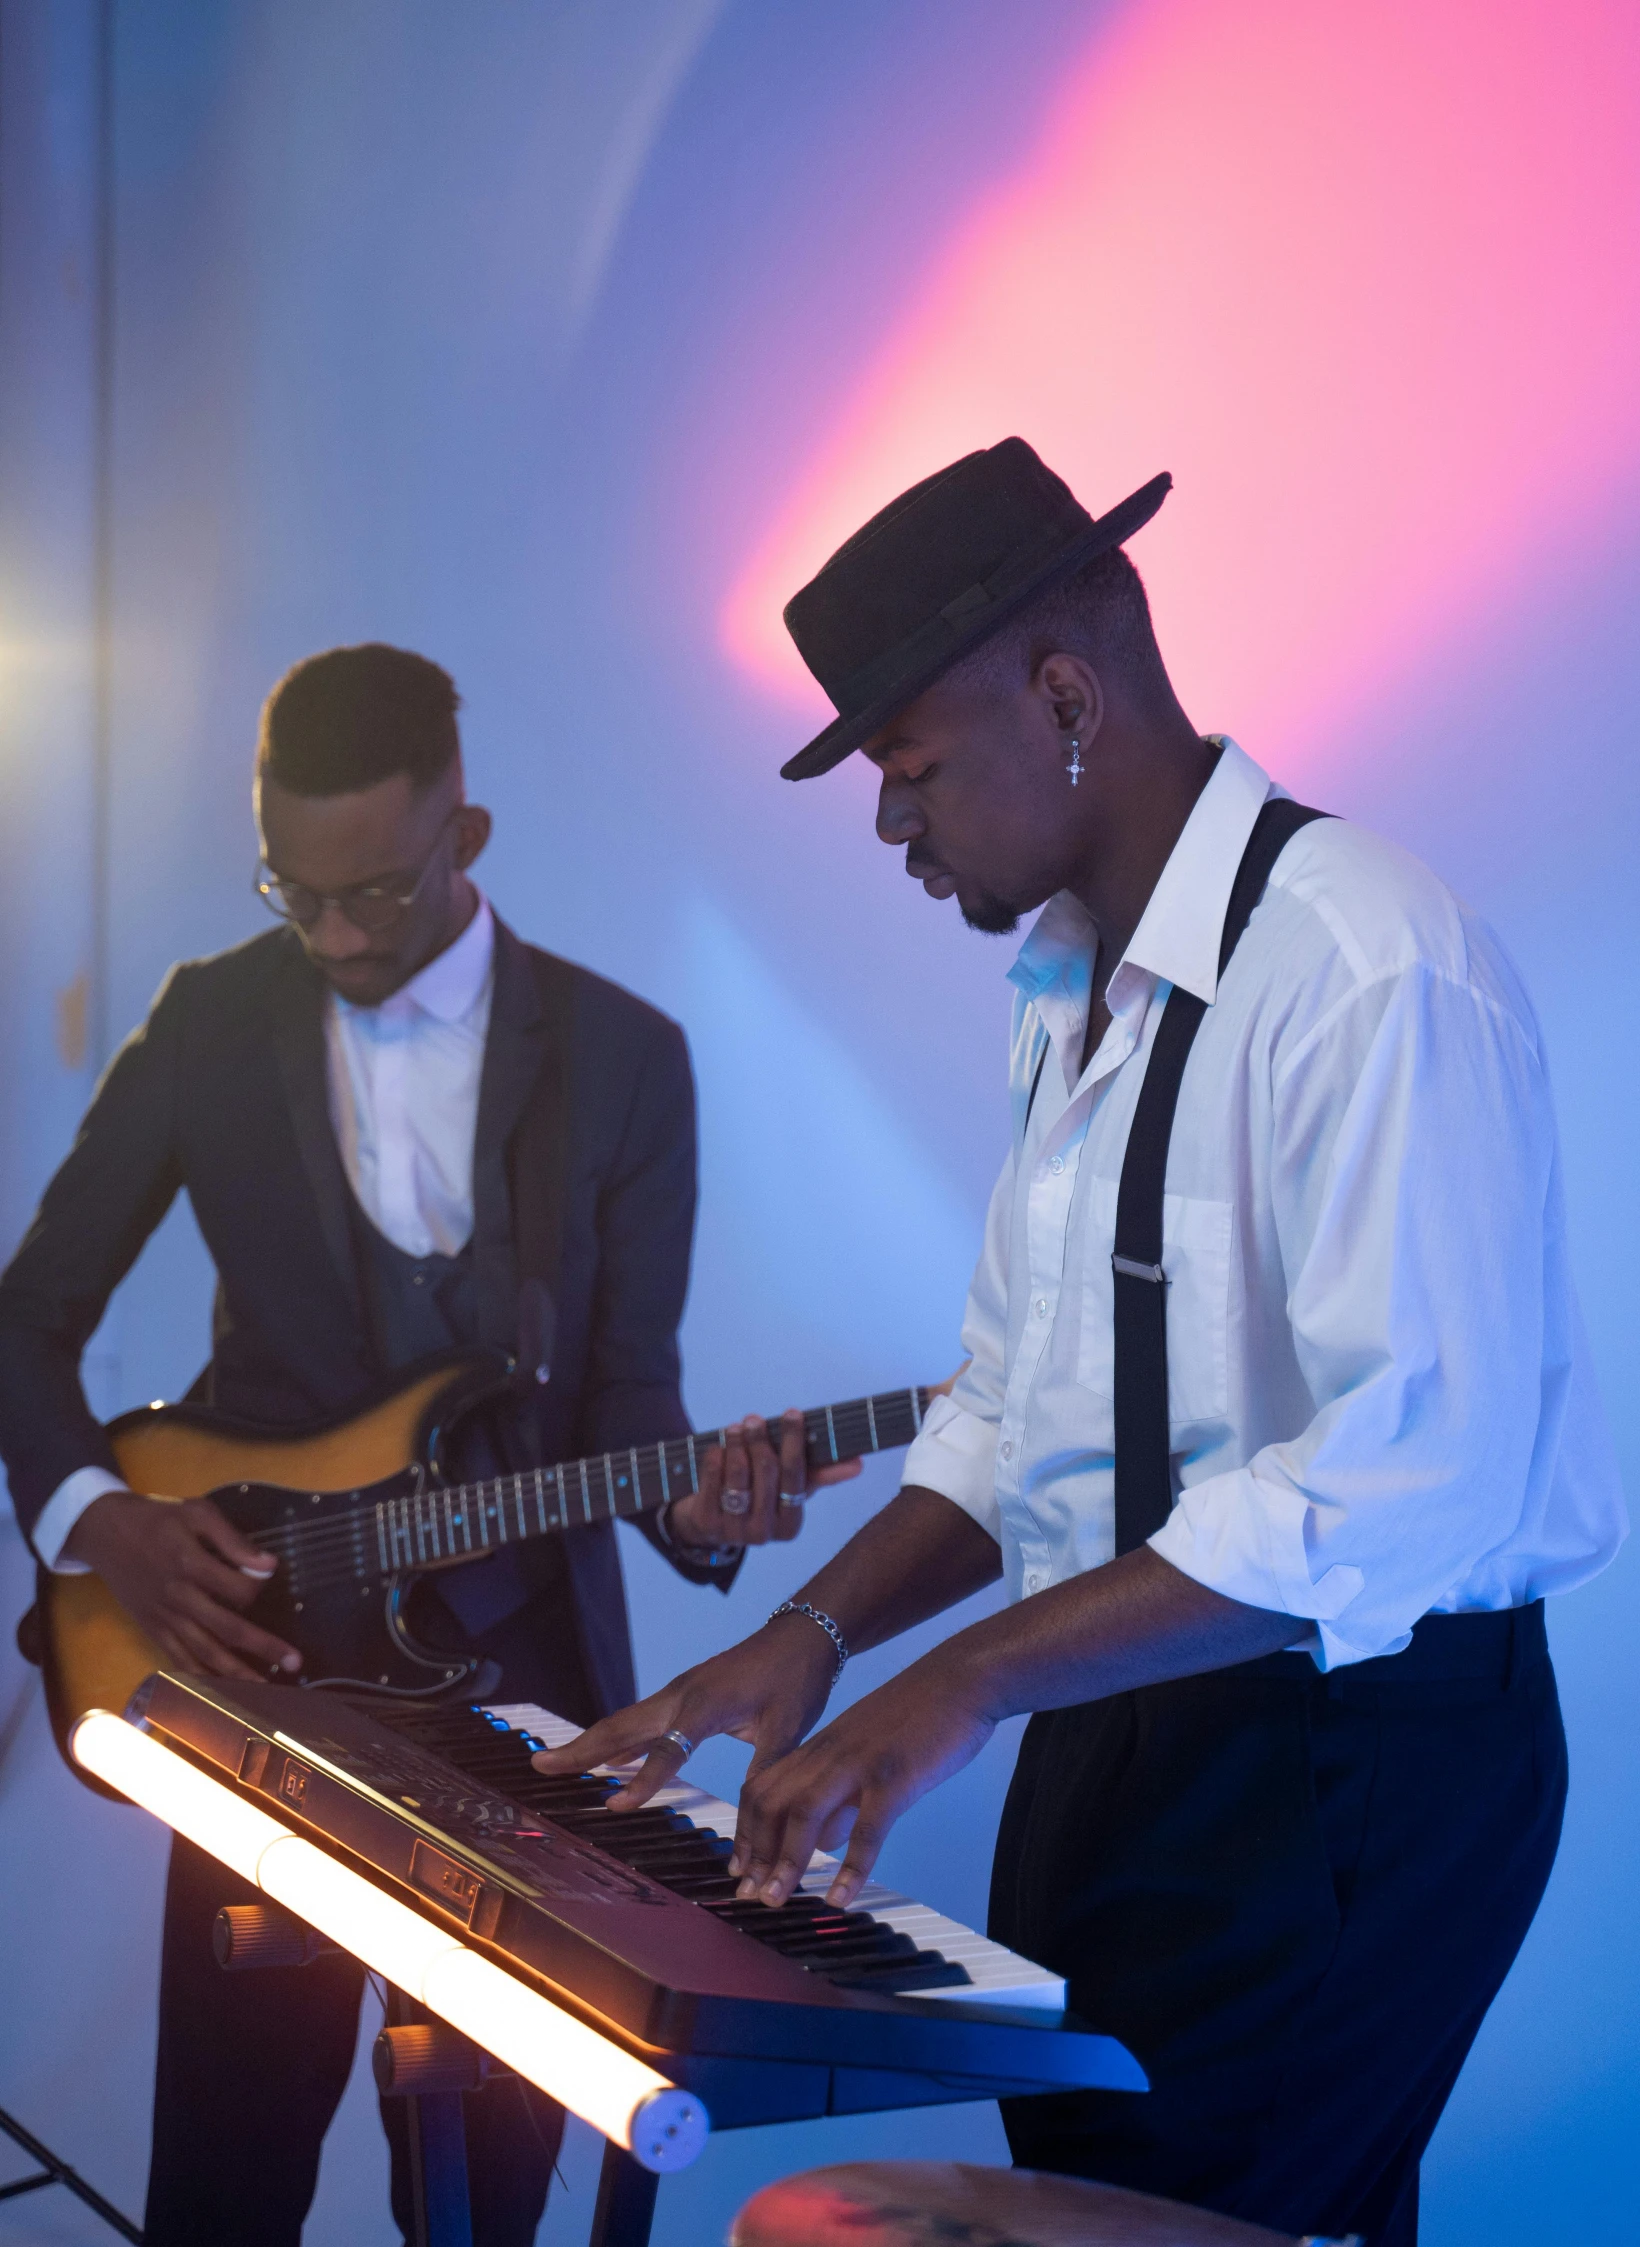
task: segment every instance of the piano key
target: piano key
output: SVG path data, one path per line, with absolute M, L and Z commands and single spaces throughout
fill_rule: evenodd
M 927 2002 L 981 2003 L 1000 2008 L 1063 2011 L 1068 2003 L 1063 1978 L 929 1906 L 877 1882 L 869 1882 L 853 1902 L 890 1930 L 909 1936 L 919 1952 L 932 1953 L 966 1970 L 968 1981 L 942 1990 L 932 1988 L 914 1993 Z M 685 1782 L 675 1781 L 652 1796 L 649 1803 L 680 1811 L 697 1825 L 733 1841 L 737 1814 L 733 1806 Z M 494 1705 L 486 1714 L 555 1748 L 572 1744 L 583 1729 L 534 1703 Z M 817 1851 L 791 1904 L 809 1896 L 820 1901 L 835 1875 L 837 1858 Z M 756 1911 L 769 1910 L 751 1899 Z

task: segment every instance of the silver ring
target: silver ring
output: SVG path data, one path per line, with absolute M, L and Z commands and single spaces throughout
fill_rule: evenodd
M 744 1515 L 749 1512 L 751 1505 L 751 1490 L 742 1491 L 725 1488 L 721 1500 L 722 1510 L 728 1514 L 738 1516 Z
M 663 1734 L 657 1745 L 672 1745 L 678 1749 L 683 1760 L 688 1760 L 694 1752 L 694 1744 L 680 1731 L 673 1729 Z
M 779 1502 L 782 1507 L 788 1507 L 792 1508 L 801 1507 L 805 1501 L 805 1493 L 801 1491 L 793 1493 L 781 1490 L 779 1494 Z

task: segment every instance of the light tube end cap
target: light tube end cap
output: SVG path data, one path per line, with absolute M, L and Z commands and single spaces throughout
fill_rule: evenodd
M 650 2094 L 634 2109 L 629 2127 L 629 2151 L 642 2166 L 659 2175 L 689 2167 L 703 2149 L 711 2126 L 703 2103 L 693 2093 L 671 2086 Z

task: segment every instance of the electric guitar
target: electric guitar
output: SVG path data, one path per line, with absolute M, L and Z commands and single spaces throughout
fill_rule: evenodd
M 718 1430 L 476 1481 L 447 1480 L 443 1463 L 463 1416 L 505 1392 L 494 1357 L 469 1351 L 426 1364 L 369 1409 L 347 1419 L 291 1431 L 248 1423 L 199 1405 L 156 1405 L 120 1417 L 107 1428 L 120 1474 L 132 1491 L 173 1502 L 207 1495 L 235 1527 L 278 1560 L 279 1567 L 247 1613 L 304 1655 L 299 1684 L 423 1700 L 470 1691 L 481 1666 L 419 1642 L 407 1615 L 408 1594 L 421 1574 L 480 1562 L 491 1554 L 583 1525 L 651 1512 L 699 1487 L 699 1464 L 724 1434 Z M 34 1627 L 23 1634 L 39 1653 L 55 1735 L 61 1748 L 78 1717 L 94 1706 L 117 1712 L 164 1659 L 96 1574 L 58 1575 L 41 1570 Z M 920 1427 L 932 1390 L 912 1388 L 828 1406 L 804 1414 L 807 1459 L 815 1467 L 907 1444 Z

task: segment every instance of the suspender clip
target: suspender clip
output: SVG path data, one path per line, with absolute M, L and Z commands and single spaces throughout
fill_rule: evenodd
M 1168 1284 L 1161 1264 L 1146 1264 L 1113 1253 L 1111 1261 L 1114 1272 L 1160 1285 Z

